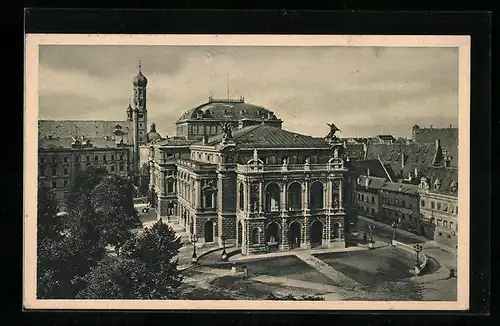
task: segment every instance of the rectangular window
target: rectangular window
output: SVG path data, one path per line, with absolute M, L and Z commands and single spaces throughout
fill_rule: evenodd
M 448 226 L 448 222 L 447 221 L 443 221 L 443 225 L 446 229 Z
M 373 196 L 372 195 L 371 200 L 372 204 L 375 204 L 375 197 Z
M 375 214 L 375 209 L 372 208 L 371 211 L 371 215 L 374 216 Z
M 405 202 L 403 199 L 401 202 L 402 207 L 407 207 L 405 206 Z
M 124 170 L 124 166 L 122 165 L 120 165 L 120 171 L 123 172 Z
M 57 170 L 54 166 L 52 169 L 52 176 L 56 176 L 57 172 Z
M 52 157 L 52 162 L 55 163 L 56 161 L 56 157 Z
M 454 222 L 451 222 L 450 220 L 450 229 L 454 229 Z
M 67 187 L 68 185 L 68 180 L 64 180 L 63 183 L 64 187 Z
M 114 155 L 111 155 L 111 161 L 114 161 Z
M 114 172 L 115 171 L 115 167 L 113 166 L 111 166 L 111 172 Z
M 96 163 L 98 160 L 98 156 L 96 154 L 95 159 Z
M 458 214 L 458 204 L 455 208 L 455 214 Z
M 90 156 L 87 156 L 86 160 L 87 160 L 88 163 L 91 159 L 90 158 Z
M 431 201 L 431 209 L 435 209 L 435 202 Z
M 168 182 L 167 185 L 167 192 L 169 193 L 173 193 L 174 191 L 174 183 L 172 182 Z
M 421 207 L 425 207 L 425 201 L 423 200 L 421 200 Z
M 52 181 L 52 188 L 56 188 L 57 186 L 57 185 L 56 181 Z
M 437 202 L 437 210 L 440 210 L 441 208 L 441 203 L 439 202 Z
M 68 169 L 66 168 L 64 168 L 64 175 L 68 175 Z
M 103 155 L 103 161 L 106 161 L 107 160 L 106 155 Z
M 80 157 L 78 156 L 75 157 L 75 162 L 80 162 Z
M 441 226 L 441 222 L 443 222 L 441 220 L 437 220 L 437 226 Z
M 124 155 L 120 155 L 120 160 L 123 160 L 124 159 Z
M 64 159 L 64 163 L 67 163 L 68 159 L 67 157 L 64 157 L 63 161 Z

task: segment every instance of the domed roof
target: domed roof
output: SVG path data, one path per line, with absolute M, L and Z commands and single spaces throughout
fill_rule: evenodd
M 142 64 L 143 63 L 139 62 L 139 71 L 138 73 L 133 80 L 133 82 L 134 86 L 145 87 L 147 86 L 147 79 L 142 73 Z
M 156 127 L 154 123 L 153 123 L 150 128 L 150 132 L 147 135 L 147 137 L 148 141 L 152 141 L 162 139 L 162 136 L 157 132 L 156 131 Z
M 208 102 L 187 111 L 178 120 L 195 119 L 233 120 L 241 120 L 245 119 L 258 120 L 276 120 L 277 118 L 273 112 L 263 107 L 246 103 L 245 103 L 243 98 L 233 99 L 214 99 L 210 98 Z
M 143 75 L 141 71 L 139 71 L 139 72 L 135 77 L 133 81 L 134 86 L 146 87 L 148 82 L 146 77 Z

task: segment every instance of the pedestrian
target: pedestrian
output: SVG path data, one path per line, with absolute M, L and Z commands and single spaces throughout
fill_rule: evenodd
M 244 279 L 248 279 L 248 270 L 247 266 L 243 265 L 245 266 L 242 266 L 243 271 L 244 275 Z

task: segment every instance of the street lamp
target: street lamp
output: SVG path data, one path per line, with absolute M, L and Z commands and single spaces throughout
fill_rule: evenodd
M 374 243 L 372 230 L 376 227 L 375 226 L 370 224 L 368 227 L 369 231 L 370 238 L 369 243 L 369 248 L 372 249 L 373 249 Z
M 419 255 L 423 250 L 423 249 L 422 245 L 417 243 L 417 244 L 413 245 L 415 246 L 413 247 L 416 253 L 416 259 L 415 274 L 418 275 L 420 274 L 420 262 Z
M 192 261 L 193 263 L 197 263 L 198 259 L 196 252 L 196 242 L 198 241 L 198 237 L 195 233 L 191 234 L 190 239 L 193 244 L 193 248 Z
M 396 239 L 396 229 L 399 225 L 399 220 L 396 220 L 392 222 L 393 232 L 393 236 L 392 238 L 393 244 L 394 246 L 394 242 Z
M 225 239 L 226 239 L 224 235 L 222 234 L 220 237 L 222 242 L 223 250 L 221 256 L 221 257 L 223 261 L 227 261 L 228 257 L 226 252 L 225 243 Z

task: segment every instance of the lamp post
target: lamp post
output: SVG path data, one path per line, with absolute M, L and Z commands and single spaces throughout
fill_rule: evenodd
M 225 239 L 226 239 L 224 234 L 223 233 L 220 237 L 222 242 L 223 250 L 221 256 L 221 257 L 223 261 L 227 261 L 228 257 L 226 252 L 225 243 Z
M 393 231 L 392 244 L 395 245 L 395 243 L 394 243 L 396 239 L 396 229 L 399 225 L 399 220 L 396 220 L 392 222 Z
M 418 275 L 419 275 L 421 270 L 420 269 L 420 262 L 419 255 L 423 250 L 423 248 L 421 244 L 415 244 L 414 247 L 413 247 L 416 253 L 416 259 L 415 274 Z
M 372 231 L 375 227 L 375 226 L 370 224 L 368 227 L 369 231 L 370 240 L 369 241 L 369 248 L 371 249 L 375 248 L 374 247 L 373 232 Z
M 197 235 L 193 233 L 192 235 L 191 233 L 190 239 L 193 244 L 193 248 L 192 261 L 193 263 L 197 263 L 198 259 L 196 252 L 196 243 L 198 240 L 198 239 Z

